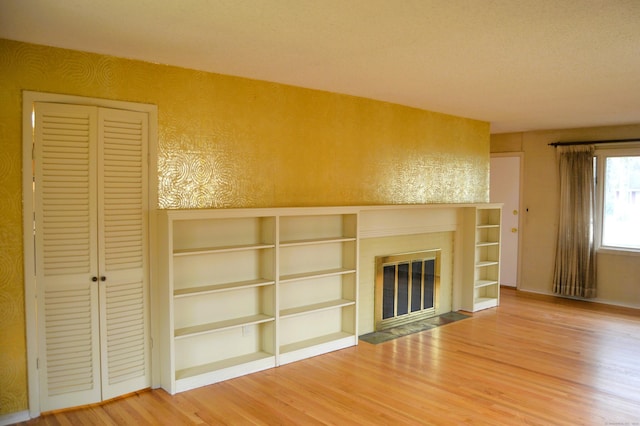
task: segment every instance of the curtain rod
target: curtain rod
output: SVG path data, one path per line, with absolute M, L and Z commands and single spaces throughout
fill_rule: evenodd
M 640 142 L 640 138 L 633 139 L 624 139 L 604 140 L 582 141 L 561 142 L 557 142 L 549 143 L 548 145 L 553 147 L 560 146 L 576 145 L 599 144 L 617 143 L 634 142 Z

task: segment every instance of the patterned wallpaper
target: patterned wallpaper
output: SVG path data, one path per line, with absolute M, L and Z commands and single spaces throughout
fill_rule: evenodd
M 4 44 L 0 44 L 0 415 L 26 409 L 27 405 L 25 324 L 24 315 L 24 297 L 22 243 L 22 213 L 21 194 L 22 190 L 21 177 L 22 173 L 21 122 L 21 110 L 11 111 L 11 107 L 18 108 L 21 100 L 20 93 L 10 89 L 7 80 L 7 74 L 11 59 L 6 57 Z
M 488 123 L 348 96 L 113 57 L 4 40 L 0 40 L 0 250 L 0 415 L 27 409 L 27 397 L 21 216 L 21 90 L 49 92 L 154 104 L 158 106 L 158 203 L 160 208 L 257 207 L 488 202 L 489 136 Z

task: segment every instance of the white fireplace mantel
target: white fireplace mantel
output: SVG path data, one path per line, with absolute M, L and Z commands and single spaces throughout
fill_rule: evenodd
M 373 268 L 375 256 L 388 255 L 406 251 L 415 251 L 427 249 L 443 249 L 442 288 L 439 314 L 461 309 L 462 280 L 464 259 L 462 250 L 454 250 L 455 247 L 461 247 L 463 235 L 462 228 L 461 211 L 466 208 L 473 208 L 476 204 L 428 204 L 424 205 L 400 205 L 368 206 L 360 208 L 359 221 L 359 236 L 361 240 L 359 298 L 359 334 L 375 331 L 373 312 L 376 304 L 374 287 L 375 275 Z
M 366 238 L 403 235 L 422 234 L 427 233 L 456 231 L 458 224 L 458 212 L 460 208 L 476 206 L 469 204 L 429 204 L 425 205 L 410 205 L 374 206 L 362 207 L 360 211 L 360 238 Z

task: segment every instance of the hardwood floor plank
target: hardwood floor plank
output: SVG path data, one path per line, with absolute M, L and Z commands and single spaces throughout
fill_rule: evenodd
M 524 296 L 511 289 L 502 289 L 500 307 L 475 313 L 467 319 L 377 345 L 362 342 L 357 346 L 172 396 L 161 390 L 151 390 L 97 405 L 49 414 L 22 424 L 27 425 L 112 424 L 221 425 L 318 425 L 324 424 L 457 425 L 573 425 L 640 424 L 640 316 L 638 311 L 544 296 Z
M 242 408 L 227 400 L 224 386 L 219 386 L 215 385 L 197 389 L 172 397 L 173 398 L 185 396 L 183 397 L 198 410 L 194 413 L 206 424 L 213 425 L 222 425 L 247 424 L 246 418 L 240 414 Z

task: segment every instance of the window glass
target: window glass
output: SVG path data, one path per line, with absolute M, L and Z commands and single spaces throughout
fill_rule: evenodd
M 640 156 L 621 156 L 619 157 L 606 157 L 605 168 L 602 232 L 602 246 L 640 249 Z

